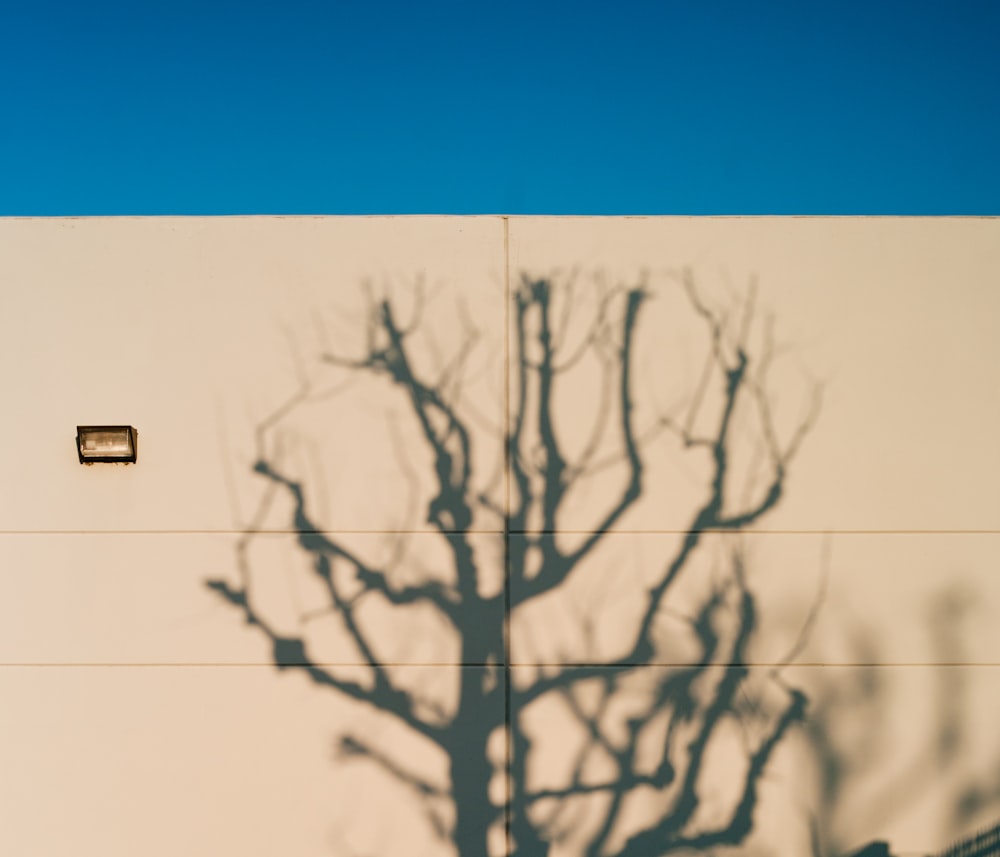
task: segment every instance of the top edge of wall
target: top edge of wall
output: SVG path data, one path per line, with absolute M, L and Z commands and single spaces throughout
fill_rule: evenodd
M 923 215 L 874 214 L 725 214 L 615 215 L 605 214 L 583 215 L 524 214 L 361 214 L 231 214 L 191 215 L 177 214 L 151 215 L 0 215 L 0 221 L 85 221 L 204 220 L 414 220 L 498 219 L 513 220 L 581 220 L 586 221 L 611 220 L 852 220 L 1000 220 L 1000 215 L 927 214 Z

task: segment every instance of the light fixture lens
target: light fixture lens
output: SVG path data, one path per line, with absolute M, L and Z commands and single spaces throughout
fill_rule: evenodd
M 77 444 L 80 463 L 107 462 L 121 462 L 130 463 L 136 461 L 136 430 L 130 426 L 77 426 Z

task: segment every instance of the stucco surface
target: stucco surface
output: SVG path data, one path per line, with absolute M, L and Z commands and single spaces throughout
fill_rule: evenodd
M 348 734 L 442 790 L 449 776 L 443 755 L 384 712 L 312 682 L 249 621 L 206 582 L 249 580 L 267 626 L 280 637 L 302 635 L 316 665 L 364 684 L 372 655 L 431 722 L 455 710 L 461 675 L 517 689 L 555 672 L 626 660 L 650 592 L 690 531 L 711 480 L 712 457 L 670 433 L 690 409 L 711 342 L 684 289 L 686 282 L 734 326 L 755 293 L 753 350 L 773 316 L 774 365 L 768 379 L 776 434 L 791 438 L 820 387 L 823 404 L 788 469 L 779 504 L 745 533 L 707 533 L 654 625 L 657 655 L 623 685 L 624 702 L 606 711 L 608 734 L 621 733 L 632 704 L 672 670 L 697 662 L 691 619 L 723 581 L 719 569 L 738 556 L 757 607 L 746 694 L 764 711 L 775 672 L 810 696 L 810 720 L 788 736 L 770 763 L 746 853 L 806 854 L 817 817 L 842 846 L 887 837 L 899 851 L 927 852 L 1000 814 L 1000 747 L 997 743 L 1000 576 L 1000 220 L 947 218 L 258 218 L 0 219 L 0 388 L 5 398 L 0 475 L 0 853 L 40 855 L 455 854 L 446 799 L 415 795 L 413 781 L 343 742 Z M 391 587 L 456 584 L 451 544 L 427 513 L 438 489 L 428 431 L 388 376 L 357 370 L 372 343 L 371 301 L 386 301 L 406 333 L 415 372 L 440 380 L 474 439 L 467 457 L 476 509 L 466 530 L 482 596 L 518 606 L 532 580 L 509 581 L 504 517 L 514 497 L 502 432 L 517 417 L 515 295 L 537 279 L 559 288 L 561 344 L 585 346 L 609 293 L 642 283 L 647 295 L 635 332 L 633 421 L 643 439 L 643 491 L 561 586 L 512 612 L 507 646 L 486 664 L 464 655 L 488 647 L 494 616 L 461 636 L 432 608 L 366 600 L 355 615 L 373 639 L 366 653 L 315 580 L 311 531 L 386 574 Z M 614 427 L 590 451 L 600 467 L 559 506 L 557 543 L 569 553 L 595 533 L 628 474 Z M 530 788 L 558 788 L 586 736 L 566 699 L 546 698 L 524 713 L 536 754 L 525 776 Z M 597 364 L 585 355 L 562 375 L 554 400 L 560 441 L 570 457 L 587 452 L 593 422 L 619 405 L 601 395 Z M 139 429 L 137 464 L 80 466 L 73 441 L 77 424 L 129 423 Z M 735 719 L 703 772 L 718 787 L 702 808 L 705 820 L 726 805 L 745 750 Z M 753 498 L 762 452 L 750 439 L 733 447 L 745 496 Z M 501 734 L 489 736 L 490 800 L 503 804 L 505 744 Z M 579 854 L 590 830 L 585 822 L 553 846 L 552 856 Z M 647 810 L 640 795 L 623 815 L 621 841 Z M 505 853 L 502 825 L 489 830 L 489 853 Z M 263 478 L 259 461 L 281 469 L 285 484 Z M 834 792 L 822 764 L 843 766 Z M 715 387 L 704 395 L 706 412 L 721 401 Z M 850 752 L 870 739 L 864 764 Z M 545 450 L 524 453 L 544 470 Z

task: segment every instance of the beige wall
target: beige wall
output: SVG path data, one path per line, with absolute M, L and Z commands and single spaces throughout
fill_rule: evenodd
M 510 297 L 525 272 L 573 290 L 566 339 L 597 309 L 601 285 L 646 283 L 651 294 L 636 339 L 636 423 L 647 428 L 688 406 L 707 349 L 704 330 L 680 289 L 687 270 L 711 307 L 735 307 L 756 279 L 758 320 L 774 314 L 780 357 L 771 376 L 779 434 L 790 436 L 815 381 L 825 388 L 821 416 L 792 464 L 780 507 L 738 540 L 761 611 L 752 660 L 763 676 L 810 630 L 785 673 L 813 698 L 814 720 L 790 735 L 769 767 L 751 852 L 807 854 L 811 816 L 844 845 L 887 837 L 901 850 L 939 848 L 953 835 L 1000 815 L 1000 629 L 1000 486 L 1000 221 L 988 219 L 752 218 L 208 218 L 0 220 L 0 386 L 7 401 L 0 450 L 0 853 L 50 855 L 451 854 L 406 786 L 371 764 L 334 757 L 335 736 L 358 733 L 440 782 L 444 760 L 389 719 L 273 666 L 267 642 L 203 584 L 209 577 L 237 581 L 237 550 L 246 543 L 256 591 L 282 634 L 307 629 L 323 664 L 363 672 L 363 660 L 343 634 L 302 620 L 323 598 L 311 585 L 284 494 L 264 506 L 268 486 L 251 468 L 263 449 L 303 482 L 314 522 L 406 583 L 446 573 L 448 556 L 424 513 L 433 488 L 431 464 L 407 404 L 390 387 L 320 363 L 319 354 L 359 355 L 365 346 L 365 294 L 390 295 L 402 316 L 422 308 L 412 350 L 421 372 L 442 372 L 475 329 L 458 401 L 476 437 L 472 463 L 480 490 L 503 499 L 501 426 L 511 402 Z M 511 626 L 514 687 L 556 664 L 614 659 L 706 488 L 707 459 L 681 454 L 664 432 L 645 447 L 645 491 L 570 585 L 515 615 Z M 459 640 L 426 611 L 382 608 L 363 614 L 399 684 L 446 706 L 457 673 L 489 670 L 463 662 Z M 138 464 L 80 466 L 73 445 L 76 424 L 129 422 L 139 430 Z M 600 401 L 586 361 L 559 390 L 560 430 L 568 448 L 581 450 Z M 542 753 L 529 776 L 553 787 L 572 749 L 564 710 L 555 704 L 530 715 Z M 593 529 L 618 476 L 599 476 L 565 506 L 559 529 L 567 545 Z M 823 796 L 818 731 L 844 753 L 871 738 L 870 763 L 844 775 L 840 792 Z M 504 584 L 499 522 L 485 514 L 474 522 L 486 593 Z M 737 542 L 718 536 L 675 608 L 692 610 L 712 578 L 712 560 Z M 957 797 L 976 788 L 990 795 L 974 813 L 955 817 Z M 733 733 L 705 774 L 725 783 Z M 935 757 L 943 718 L 957 736 Z M 554 853 L 577 853 L 572 835 Z

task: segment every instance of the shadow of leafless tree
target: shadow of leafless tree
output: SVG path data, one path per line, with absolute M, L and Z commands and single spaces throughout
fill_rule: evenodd
M 672 408 L 637 405 L 637 341 L 653 291 L 645 281 L 630 287 L 599 287 L 591 304 L 576 300 L 571 282 L 523 276 L 509 303 L 506 424 L 491 429 L 462 409 L 463 377 L 478 339 L 470 325 L 455 353 L 432 374 L 421 366 L 412 345 L 423 311 L 404 321 L 393 299 L 370 297 L 361 355 L 323 354 L 332 371 L 386 385 L 400 398 L 421 448 L 403 452 L 399 488 L 405 492 L 409 466 L 428 466 L 432 488 L 424 509 L 425 526 L 443 548 L 441 563 L 403 576 L 395 552 L 387 563 L 374 563 L 348 537 L 323 528 L 310 500 L 307 477 L 283 465 L 278 428 L 315 393 L 307 384 L 258 427 L 256 471 L 266 486 L 256 518 L 238 545 L 238 581 L 209 580 L 206 584 L 268 642 L 277 669 L 299 671 L 317 686 L 361 703 L 396 723 L 444 760 L 444 778 L 429 778 L 406 757 L 352 734 L 338 744 L 339 758 L 364 759 L 406 789 L 425 812 L 437 836 L 463 855 L 505 854 L 532 857 L 554 853 L 639 857 L 738 845 L 752 832 L 762 782 L 776 748 L 805 714 L 807 698 L 774 668 L 765 678 L 773 706 L 744 705 L 751 644 L 760 615 L 739 534 L 758 524 L 781 503 L 794 457 L 819 413 L 819 387 L 811 387 L 794 422 L 778 421 L 769 376 L 777 354 L 769 319 L 760 319 L 751 290 L 726 311 L 705 300 L 686 271 L 672 285 L 703 334 L 705 361 L 691 375 L 685 397 Z M 661 541 L 655 574 L 628 594 L 636 601 L 627 623 L 612 611 L 581 619 L 582 640 L 596 638 L 595 622 L 614 622 L 612 648 L 588 645 L 556 660 L 534 657 L 510 629 L 565 595 L 590 568 L 617 578 L 604 550 L 647 490 L 649 450 L 665 444 L 696 461 L 701 484 L 682 524 Z M 276 496 L 287 503 L 298 551 L 326 602 L 292 633 L 270 618 L 267 597 L 255 584 L 252 547 Z M 434 699 L 434 688 L 406 686 L 383 644 L 394 632 L 391 616 L 414 610 L 435 616 L 433 627 L 456 642 L 456 656 L 451 685 Z M 309 635 L 317 620 L 333 622 L 353 647 L 354 665 L 329 664 L 315 655 Z M 501 461 L 493 474 L 477 474 L 474 447 L 495 440 Z M 572 374 L 583 379 L 587 408 L 562 388 Z M 568 511 L 582 494 L 589 498 L 568 524 Z

